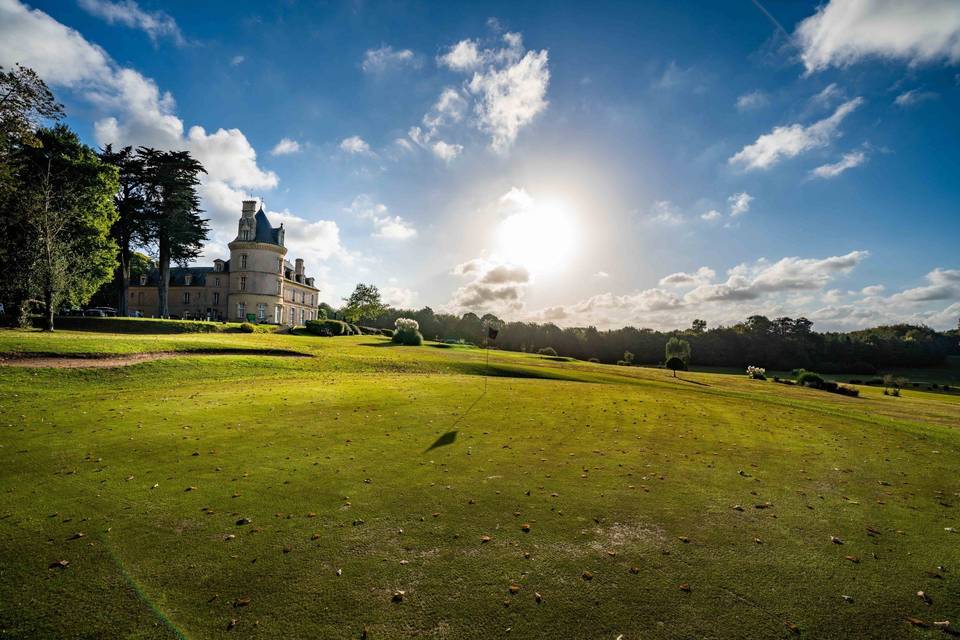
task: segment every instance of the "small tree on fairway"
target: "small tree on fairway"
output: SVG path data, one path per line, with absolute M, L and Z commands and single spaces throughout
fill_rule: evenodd
M 678 358 L 684 363 L 685 367 L 689 363 L 691 352 L 691 348 L 689 342 L 672 336 L 667 342 L 665 348 L 665 357 L 668 361 L 672 357 Z
M 673 377 L 676 377 L 676 370 L 686 370 L 687 366 L 683 360 L 676 356 L 671 356 L 673 357 L 668 358 L 665 364 L 666 368 L 673 370 Z
M 387 306 L 382 302 L 380 292 L 376 286 L 359 283 L 351 295 L 343 300 L 347 303 L 340 309 L 340 314 L 347 322 L 357 323 L 363 320 L 374 320 L 386 311 Z

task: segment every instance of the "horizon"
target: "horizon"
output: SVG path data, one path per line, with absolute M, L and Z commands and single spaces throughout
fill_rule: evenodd
M 34 67 L 67 109 L 66 123 L 90 146 L 131 144 L 190 150 L 209 171 L 199 192 L 213 231 L 199 264 L 226 257 L 244 198 L 258 198 L 274 225 L 284 223 L 290 259 L 304 257 L 324 300 L 336 307 L 358 281 L 375 283 L 394 307 L 483 315 L 569 327 L 681 329 L 700 317 L 712 328 L 740 323 L 750 315 L 808 317 L 820 333 L 903 323 L 955 329 L 960 315 L 960 265 L 957 253 L 960 147 L 960 4 L 929 0 L 924 12 L 900 12 L 896 3 L 712 3 L 664 7 L 460 5 L 375 7 L 349 3 L 313 10 L 293 3 L 280 9 L 251 3 L 35 2 L 0 0 L 0 64 Z

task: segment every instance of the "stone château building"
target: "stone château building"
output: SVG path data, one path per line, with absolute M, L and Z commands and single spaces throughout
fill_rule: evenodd
M 314 285 L 314 278 L 305 276 L 304 260 L 297 258 L 292 264 L 285 259 L 288 250 L 284 245 L 284 227 L 273 228 L 264 212 L 253 200 L 243 202 L 237 238 L 229 244 L 230 260 L 217 259 L 212 266 L 180 268 L 171 268 L 168 304 L 170 316 L 183 318 L 263 322 L 291 325 L 299 325 L 316 318 L 319 305 L 318 290 Z M 140 313 L 147 317 L 159 316 L 158 269 L 131 281 L 129 291 L 129 309 L 131 314 Z

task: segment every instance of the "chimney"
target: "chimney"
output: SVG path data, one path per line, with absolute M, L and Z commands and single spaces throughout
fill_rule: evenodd
M 256 200 L 244 200 L 242 204 L 242 217 L 252 217 L 255 215 L 257 202 Z
M 304 266 L 304 260 L 301 258 L 297 258 L 295 261 L 295 271 L 296 281 L 302 283 L 304 280 L 304 273 L 305 275 Z

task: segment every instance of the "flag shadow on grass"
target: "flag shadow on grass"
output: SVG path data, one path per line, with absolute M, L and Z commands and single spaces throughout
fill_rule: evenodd
M 440 447 L 450 445 L 454 443 L 458 435 L 458 431 L 454 430 L 453 431 L 449 431 L 440 436 L 436 441 L 424 451 L 427 452 Z

